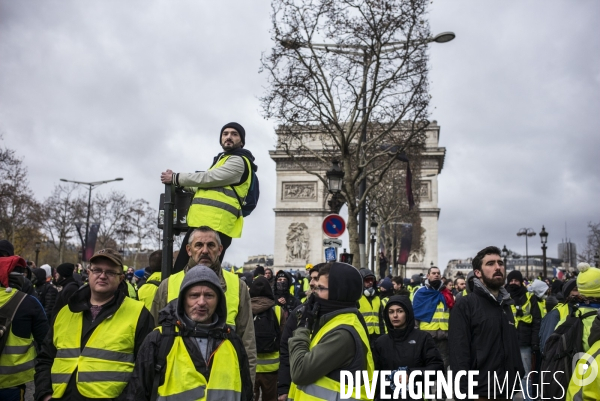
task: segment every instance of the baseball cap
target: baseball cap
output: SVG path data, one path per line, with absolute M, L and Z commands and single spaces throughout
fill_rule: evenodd
M 110 260 L 118 266 L 121 267 L 123 266 L 123 262 L 122 257 L 116 250 L 110 248 L 106 248 L 98 251 L 90 258 L 89 262 L 91 263 L 100 258 L 106 258 Z

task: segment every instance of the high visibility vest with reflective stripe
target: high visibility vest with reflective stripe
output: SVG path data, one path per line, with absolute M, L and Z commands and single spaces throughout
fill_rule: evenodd
M 435 331 L 439 330 L 448 331 L 449 313 L 443 302 L 439 302 L 433 315 L 431 322 L 421 321 L 419 326 L 420 330 Z
M 533 318 L 531 312 L 531 299 L 532 293 L 526 293 L 527 301 L 521 307 L 524 316 L 518 317 L 516 316 L 517 310 L 515 305 L 511 305 L 511 307 L 515 321 L 515 328 L 517 328 L 520 321 L 529 324 L 533 323 Z
M 324 375 L 314 383 L 307 385 L 298 385 L 292 382 L 288 395 L 288 400 L 295 401 L 319 401 L 340 400 L 340 382 L 334 380 Z M 339 327 L 344 325 L 353 327 L 356 331 L 362 341 L 363 345 L 367 350 L 366 360 L 369 380 L 373 379 L 374 364 L 367 334 L 359 320 L 358 316 L 352 313 L 344 313 L 333 318 L 324 325 L 312 339 L 309 348 L 309 350 L 314 348 L 321 340 L 325 335 Z M 353 386 L 350 400 L 369 400 L 366 395 L 364 382 L 360 390 L 360 397 L 357 397 L 356 390 Z
M 239 302 L 240 280 L 238 276 L 223 269 L 221 270 L 226 283 L 227 289 L 225 293 L 227 310 L 227 324 L 235 328 L 235 320 L 237 316 L 239 307 Z M 168 277 L 168 286 L 167 303 L 179 297 L 180 289 L 186 272 L 182 271 Z
M 544 318 L 547 313 L 546 310 L 546 300 L 544 299 L 539 301 L 538 302 L 538 306 L 540 311 L 541 317 L 542 318 Z
M 379 323 L 380 325 L 379 313 L 381 302 L 379 297 L 377 296 L 372 297 L 372 302 L 370 303 L 366 296 L 363 295 L 359 301 L 359 312 L 362 314 L 367 325 L 368 333 L 369 335 L 374 334 L 380 334 L 380 330 Z
M 77 370 L 76 376 L 77 389 L 83 396 L 91 398 L 115 398 L 120 395 L 130 378 L 134 367 L 134 350 L 136 329 L 144 304 L 126 297 L 114 314 L 101 322 L 92 333 L 83 350 L 81 350 L 81 342 L 83 319 L 83 312 L 72 313 L 67 305 L 62 308 L 58 314 L 54 323 L 53 343 L 57 351 L 51 370 L 51 375 L 53 398 L 59 398 L 63 396 L 72 374 Z
M 32 335 L 28 338 L 19 337 L 14 334 L 11 329 L 7 334 L 7 341 L 0 357 L 0 389 L 8 388 L 18 386 L 33 380 L 36 354 Z M 12 291 L 8 294 L 3 288 L 0 292 L 0 307 L 6 304 L 18 291 Z
M 573 373 L 567 389 L 566 401 L 577 401 L 600 400 L 600 341 L 596 341 L 590 349 L 578 361 Z
M 582 345 L 584 352 L 588 352 L 590 347 L 588 343 L 588 339 L 590 335 L 593 322 L 596 316 L 592 315 L 587 317 L 588 318 L 583 319 L 583 328 Z M 580 316 L 591 311 L 597 311 L 597 309 L 592 307 L 586 306 L 581 306 L 576 310 L 576 315 Z M 561 320 L 557 324 L 555 329 L 562 325 L 566 319 L 569 315 L 568 312 L 565 316 L 563 320 L 561 312 Z M 568 304 L 566 304 L 568 308 Z
M 271 353 L 257 353 L 257 364 L 256 371 L 257 373 L 274 372 L 278 371 L 280 364 L 280 357 L 279 350 Z M 273 308 L 275 312 L 277 319 L 278 324 L 281 325 L 281 312 L 282 308 L 276 304 Z
M 240 401 L 242 386 L 238 357 L 234 347 L 230 341 L 225 338 L 211 356 L 212 362 L 209 381 L 197 371 L 181 336 L 176 336 L 172 347 L 166 359 L 165 381 L 158 389 L 158 401 L 204 401 L 208 400 L 231 401 Z M 207 364 L 211 364 L 210 359 Z M 163 329 L 159 326 L 158 330 Z
M 193 199 L 187 214 L 187 222 L 190 227 L 208 226 L 214 230 L 233 238 L 237 238 L 241 237 L 243 225 L 243 218 L 238 198 L 243 202 L 247 195 L 251 182 L 251 165 L 249 161 L 246 157 L 242 157 L 246 164 L 249 173 L 247 179 L 241 185 L 207 188 L 198 188 Z M 225 155 L 220 158 L 215 165 L 208 170 L 211 170 L 222 166 L 231 155 Z
M 149 277 L 144 285 L 139 288 L 138 293 L 138 299 L 143 302 L 148 310 L 151 310 L 152 303 L 156 293 L 158 289 L 158 286 L 147 282 L 150 281 L 154 281 L 161 282 L 161 272 L 155 272 Z
M 137 300 L 137 294 L 136 290 L 132 284 L 128 281 L 126 281 L 126 282 L 128 289 L 128 296 L 133 299 Z

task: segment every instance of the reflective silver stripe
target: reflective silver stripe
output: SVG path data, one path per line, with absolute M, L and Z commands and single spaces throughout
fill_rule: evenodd
M 372 316 L 378 316 L 378 313 L 376 312 L 364 312 L 366 313 L 362 313 L 363 317 Z
M 119 362 L 133 363 L 135 362 L 133 354 L 130 354 L 116 351 L 100 349 L 96 348 L 91 348 L 85 347 L 81 355 L 83 356 Z
M 432 318 L 431 323 L 448 323 L 448 319 L 433 319 Z
M 19 373 L 26 371 L 35 367 L 35 360 L 32 360 L 18 365 L 10 366 L 0 366 L 0 375 L 9 375 Z
M 379 325 L 379 323 L 377 322 L 366 322 L 366 323 L 368 327 L 373 326 L 378 327 Z
M 51 374 L 51 380 L 53 384 L 55 384 L 68 383 L 72 374 L 73 373 L 69 373 L 65 374 Z
M 79 357 L 80 353 L 80 349 L 78 348 L 61 348 L 63 349 L 58 349 L 56 354 L 56 358 L 75 358 Z
M 84 372 L 78 371 L 78 382 L 127 382 L 131 376 L 131 372 L 113 372 L 109 371 L 99 372 Z
M 206 401 L 241 401 L 241 392 L 237 392 L 232 390 L 212 389 L 207 389 L 207 396 Z
M 213 188 L 210 188 L 210 190 L 214 190 L 215 191 L 220 192 L 236 200 L 236 202 L 238 198 L 236 192 L 233 191 L 235 190 L 231 190 L 223 187 L 217 187 Z
M 224 210 L 232 214 L 238 218 L 240 214 L 240 210 L 235 207 L 220 201 L 210 199 L 200 198 L 194 198 L 191 204 L 195 204 L 211 206 Z
M 2 352 L 2 354 L 24 354 L 33 346 L 33 342 L 28 345 L 20 346 L 5 346 Z
M 276 359 L 257 359 L 257 364 L 260 365 L 267 365 L 272 364 L 279 363 L 279 358 L 274 358 Z
M 340 400 L 340 393 L 336 391 L 330 390 L 319 386 L 313 383 L 309 385 L 303 386 L 298 386 L 297 388 L 307 394 L 320 399 L 331 401 L 335 401 Z M 353 401 L 360 401 L 352 398 L 348 398 L 348 400 Z
M 179 393 L 171 395 L 165 396 L 158 396 L 157 401 L 185 401 L 199 399 L 204 397 L 205 391 L 205 387 L 198 387 L 196 388 Z

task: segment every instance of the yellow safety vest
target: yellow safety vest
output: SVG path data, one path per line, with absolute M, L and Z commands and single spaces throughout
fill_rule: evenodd
M 468 293 L 466 289 L 465 289 L 463 290 L 462 291 L 462 296 L 464 296 L 468 295 Z
M 431 322 L 420 321 L 419 328 L 422 330 L 431 331 L 435 331 L 439 330 L 448 331 L 449 311 L 445 306 L 443 302 L 439 302 L 433 315 Z
M 299 401 L 319 401 L 340 400 L 340 387 L 341 383 L 326 376 L 323 376 L 314 383 L 307 385 L 297 385 L 292 381 L 288 395 L 288 400 Z M 325 335 L 343 325 L 352 326 L 359 336 L 362 341 L 363 345 L 367 350 L 366 360 L 369 380 L 373 379 L 374 364 L 367 334 L 359 320 L 358 316 L 352 313 L 345 313 L 334 317 L 323 326 L 312 339 L 309 348 L 310 351 L 318 344 Z M 369 400 L 366 395 L 366 390 L 363 383 L 360 390 L 360 397 L 357 396 L 355 388 L 352 388 L 351 400 Z
M 538 302 L 538 306 L 540 311 L 541 317 L 542 318 L 544 318 L 547 313 L 546 310 L 546 301 L 547 300 L 543 299 L 539 301 Z
M 590 349 L 578 361 L 567 389 L 566 401 L 575 401 L 600 400 L 600 341 L 596 341 Z
M 380 298 L 376 295 L 372 297 L 372 302 L 370 303 L 367 298 L 364 294 L 359 301 L 359 311 L 363 316 L 366 323 L 369 335 L 376 334 L 381 334 L 379 325 L 380 323 L 379 313 L 381 304 Z
M 588 352 L 589 348 L 588 340 L 593 322 L 596 316 L 592 315 L 587 317 L 588 318 L 583 319 L 583 330 L 582 345 L 584 352 Z M 586 306 L 581 306 L 577 310 L 575 315 L 580 316 L 591 311 L 597 311 L 597 309 L 592 307 Z M 566 319 L 569 315 L 568 316 L 568 312 L 563 319 L 561 314 L 561 320 L 557 324 L 555 329 L 562 325 Z M 568 304 L 564 304 L 567 305 L 568 309 Z
M 128 288 L 128 296 L 133 299 L 137 300 L 137 294 L 135 289 L 133 285 L 128 281 L 126 281 L 126 284 Z
M 224 187 L 198 188 L 193 199 L 187 214 L 187 222 L 190 227 L 208 226 L 214 230 L 233 238 L 237 238 L 241 237 L 243 225 L 243 218 L 240 205 L 238 198 L 243 201 L 246 197 L 251 183 L 252 174 L 250 161 L 246 157 L 242 157 L 246 164 L 249 173 L 247 178 L 242 184 L 234 186 L 229 185 Z M 211 170 L 222 166 L 231 155 L 224 155 L 208 170 Z
M 278 371 L 280 364 L 280 357 L 279 350 L 271 353 L 257 353 L 257 362 L 256 371 L 257 373 L 274 372 Z M 282 308 L 278 305 L 274 305 L 273 308 L 275 312 L 277 319 L 278 324 L 281 325 L 281 312 Z
M 533 323 L 533 318 L 531 312 L 531 298 L 532 294 L 528 292 L 526 295 L 527 301 L 521 307 L 524 316 L 518 317 L 516 316 L 517 310 L 515 305 L 511 305 L 511 309 L 514 317 L 515 323 L 515 328 L 518 328 L 519 322 L 523 322 L 529 324 Z
M 237 353 L 230 340 L 225 339 L 209 358 L 213 358 L 212 364 L 208 360 L 206 365 L 211 365 L 210 377 L 208 381 L 201 373 L 197 371 L 181 336 L 175 336 L 174 343 L 166 358 L 165 382 L 158 389 L 158 401 L 199 401 L 212 400 L 235 401 L 241 400 L 242 383 Z
M 239 307 L 239 302 L 240 280 L 238 276 L 223 269 L 221 270 L 226 283 L 227 289 L 225 293 L 227 312 L 227 324 L 235 328 L 235 320 L 237 316 Z M 168 277 L 168 286 L 167 303 L 179 297 L 181 285 L 185 275 L 185 271 L 181 271 Z
M 153 300 L 158 289 L 158 286 L 152 283 L 148 283 L 148 281 L 157 281 L 159 284 L 161 280 L 161 272 L 155 272 L 150 275 L 147 280 L 145 284 L 140 287 L 138 291 L 138 299 L 143 302 L 148 310 L 151 310 Z
M 31 334 L 29 338 L 23 338 L 15 335 L 12 329 L 6 334 L 8 337 L 1 355 L 0 356 L 0 389 L 8 388 L 22 385 L 33 380 L 35 371 L 35 365 L 36 351 L 33 342 L 33 338 Z M 0 293 L 0 307 L 4 306 L 18 291 L 12 291 L 8 294 L 3 287 Z
M 82 351 L 81 344 L 83 317 L 83 312 L 72 313 L 67 305 L 62 308 L 58 314 L 54 323 L 53 343 L 57 351 L 51 370 L 52 398 L 59 398 L 63 396 L 72 375 L 76 371 L 77 390 L 84 396 L 91 398 L 116 398 L 121 394 L 129 380 L 134 367 L 134 357 L 135 335 L 137 326 L 144 304 L 126 297 L 114 314 L 108 317 L 99 324 L 93 332 Z

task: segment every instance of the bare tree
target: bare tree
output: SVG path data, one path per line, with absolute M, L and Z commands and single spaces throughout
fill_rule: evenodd
M 348 227 L 351 253 L 359 254 L 358 214 L 371 192 L 384 181 L 387 173 L 399 155 L 421 149 L 424 145 L 429 105 L 426 46 L 430 39 L 425 0 L 272 0 L 272 36 L 276 43 L 270 54 L 263 57 L 261 70 L 268 73 L 269 87 L 261 101 L 265 117 L 276 120 L 279 125 L 277 151 L 287 155 L 306 172 L 315 175 L 326 185 L 325 172 L 334 157 L 341 162 L 345 175 L 342 193 L 348 203 Z
M 128 226 L 130 217 L 131 203 L 123 193 L 113 191 L 107 195 L 97 193 L 92 204 L 92 221 L 100 223 L 97 240 L 100 248 L 113 247 L 128 238 L 131 234 L 131 230 Z
M 146 245 L 150 246 L 154 243 L 155 239 L 158 235 L 157 218 L 157 211 L 151 207 L 148 201 L 142 199 L 133 200 L 130 210 L 128 222 L 132 233 L 131 236 L 135 241 L 134 246 L 136 250 L 133 263 L 136 267 L 137 257 L 142 248 Z
M 0 147 L 0 237 L 9 240 L 15 248 L 15 254 L 21 254 L 38 236 L 38 225 L 36 217 L 39 212 L 39 205 L 35 199 L 28 185 L 27 170 L 23 165 L 22 160 L 16 156 L 14 151 L 4 147 Z
M 39 219 L 41 226 L 49 239 L 49 243 L 55 248 L 58 253 L 58 259 L 59 263 L 64 263 L 64 251 L 69 241 L 73 237 L 75 230 L 75 223 L 81 220 L 84 216 L 85 202 L 82 197 L 78 195 L 74 186 L 70 186 L 57 185 L 50 196 L 44 200 Z
M 590 265 L 594 265 L 595 261 L 595 256 L 600 253 L 600 223 L 595 223 L 589 222 L 588 225 L 589 231 L 586 244 L 582 252 L 578 256 L 579 262 L 586 262 L 590 264 Z

